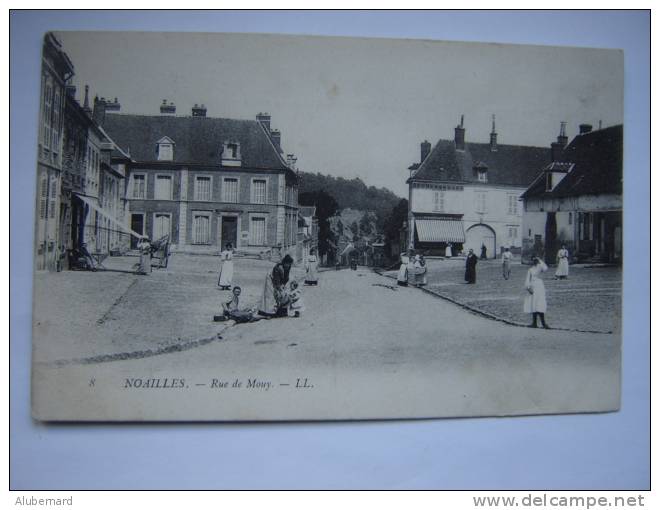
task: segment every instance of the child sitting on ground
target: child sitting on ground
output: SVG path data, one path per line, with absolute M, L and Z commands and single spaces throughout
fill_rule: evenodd
M 230 301 L 222 304 L 223 314 L 214 316 L 214 321 L 218 322 L 219 321 L 233 320 L 237 323 L 253 322 L 262 319 L 255 312 L 255 310 L 249 309 L 240 310 L 239 305 L 239 298 L 242 292 L 240 286 L 235 286 L 232 290 L 232 297 Z
M 290 304 L 289 305 L 289 317 L 300 317 L 302 312 L 304 308 L 302 297 L 302 292 L 299 286 L 297 281 L 292 280 L 289 285 L 290 288 L 289 293 Z

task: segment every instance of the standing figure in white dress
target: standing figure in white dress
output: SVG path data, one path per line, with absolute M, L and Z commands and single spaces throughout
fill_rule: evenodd
M 222 264 L 219 276 L 218 283 L 220 290 L 230 290 L 232 283 L 234 270 L 233 257 L 233 247 L 232 243 L 227 243 L 224 249 L 220 254 Z
M 533 256 L 532 261 L 533 265 L 528 270 L 525 283 L 525 287 L 528 293 L 524 301 L 524 313 L 532 313 L 533 323 L 528 327 L 537 328 L 537 318 L 540 318 L 543 328 L 550 329 L 545 320 L 545 314 L 547 309 L 546 294 L 545 287 L 541 276 L 543 272 L 547 271 L 548 267 L 540 258 Z
M 304 279 L 305 285 L 318 285 L 318 263 L 315 250 L 313 247 L 310 251 L 305 267 L 306 271 L 305 281 Z
M 451 243 L 447 243 L 445 250 L 445 257 L 447 258 L 451 258 L 452 256 L 452 245 Z
M 397 277 L 397 284 L 400 286 L 408 286 L 408 279 L 413 276 L 409 273 L 412 269 L 413 261 L 413 257 L 414 253 L 412 249 L 407 252 L 403 252 L 400 257 L 401 263 Z
M 562 279 L 566 279 L 569 273 L 569 253 L 564 244 L 561 248 L 557 254 L 557 268 L 555 274 L 555 278 Z

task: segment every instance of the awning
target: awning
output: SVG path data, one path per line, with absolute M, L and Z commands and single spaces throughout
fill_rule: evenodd
M 116 228 L 137 238 L 141 238 L 145 237 L 145 236 L 134 231 L 127 227 L 113 216 L 112 213 L 100 207 L 94 198 L 83 195 L 76 193 L 73 194 L 92 209 L 97 212 L 102 216 L 109 220 Z
M 446 219 L 427 219 L 415 219 L 415 225 L 419 242 L 446 243 L 465 243 L 465 237 L 462 220 Z

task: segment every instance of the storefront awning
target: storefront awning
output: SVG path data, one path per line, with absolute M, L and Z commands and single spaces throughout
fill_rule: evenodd
M 415 219 L 415 226 L 419 242 L 440 243 L 465 243 L 465 237 L 462 220 L 446 219 L 432 219 L 426 218 L 424 219 Z
M 90 197 L 76 193 L 73 194 L 97 213 L 110 221 L 117 229 L 129 234 L 137 238 L 142 238 L 145 236 L 134 231 L 127 227 L 118 220 L 108 211 L 99 206 L 95 198 Z

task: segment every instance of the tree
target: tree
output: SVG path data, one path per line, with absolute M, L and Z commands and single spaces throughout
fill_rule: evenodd
M 372 224 L 369 212 L 364 212 L 359 222 L 359 231 L 361 236 L 370 236 L 373 232 Z
M 358 225 L 356 221 L 352 221 L 354 222 L 350 225 L 350 232 L 351 230 L 353 236 L 353 240 L 357 240 L 357 239 L 359 236 L 359 229 Z
M 300 193 L 298 201 L 300 205 L 312 206 L 316 206 L 316 216 L 318 220 L 319 232 L 319 245 L 318 243 L 319 255 L 322 257 L 327 254 L 332 257 L 334 250 L 335 239 L 330 224 L 329 219 L 336 214 L 339 208 L 337 201 L 329 194 L 322 189 L 317 191 Z
M 385 241 L 389 248 L 389 252 L 391 253 L 392 246 L 398 246 L 400 241 L 400 231 L 403 226 L 404 222 L 407 222 L 408 216 L 408 200 L 402 198 L 397 205 L 393 207 L 391 212 L 386 219 L 384 228 L 385 232 Z

